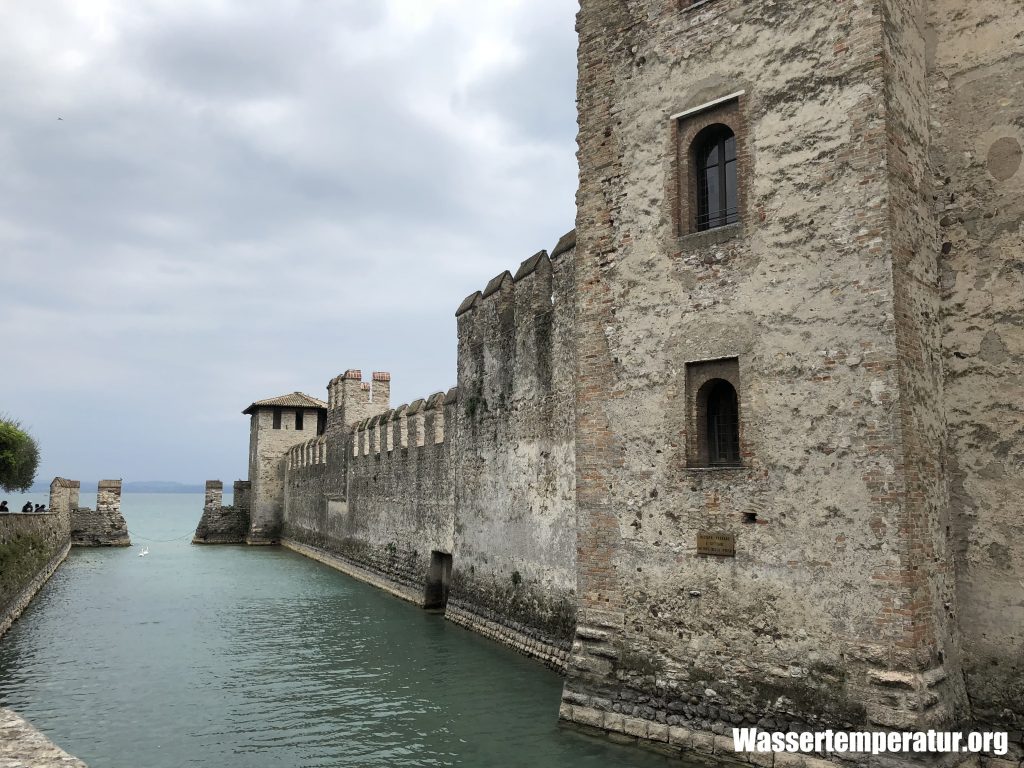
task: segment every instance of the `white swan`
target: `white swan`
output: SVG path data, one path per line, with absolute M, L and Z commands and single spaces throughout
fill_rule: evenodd
M 139 553 L 138 556 L 141 557 L 145 556 L 149 554 L 149 551 L 148 547 L 144 547 Z

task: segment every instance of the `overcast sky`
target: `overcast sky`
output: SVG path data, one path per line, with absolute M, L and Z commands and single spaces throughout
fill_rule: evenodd
M 455 385 L 455 310 L 463 297 L 541 248 L 550 248 L 573 224 L 576 180 L 574 0 L 0 0 L 0 350 L 0 412 L 19 418 L 42 443 L 41 481 L 54 477 L 233 481 L 246 475 L 248 419 L 239 412 L 254 400 L 299 390 L 324 398 L 327 380 L 350 367 L 392 371 L 394 405 Z

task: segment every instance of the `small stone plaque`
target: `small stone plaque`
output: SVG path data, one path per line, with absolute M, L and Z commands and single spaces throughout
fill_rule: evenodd
M 697 554 L 721 557 L 736 557 L 735 540 L 735 535 L 722 533 L 698 533 L 697 538 Z

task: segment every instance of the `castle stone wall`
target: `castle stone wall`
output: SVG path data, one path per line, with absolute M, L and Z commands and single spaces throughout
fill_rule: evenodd
M 293 447 L 285 457 L 285 504 L 283 536 L 312 546 L 329 547 L 327 513 L 329 493 L 339 487 L 343 498 L 345 483 L 345 474 L 332 463 L 328 464 L 327 453 L 333 439 L 328 436 Z M 331 455 L 345 468 L 346 463 L 340 452 L 345 449 L 342 441 L 339 445 L 339 453 Z
M 941 653 L 948 648 L 940 591 L 932 593 L 936 530 L 925 521 L 942 501 L 933 466 L 941 445 L 940 385 L 936 362 L 934 258 L 922 184 L 927 147 L 921 9 L 910 3 L 761 4 L 722 0 L 679 9 L 675 3 L 583 0 L 580 15 L 579 143 L 581 179 L 577 217 L 578 354 L 576 452 L 581 614 L 564 697 L 563 718 L 621 732 L 624 715 L 645 719 L 661 741 L 669 725 L 711 731 L 741 723 L 778 728 L 836 725 L 907 727 L 950 722 L 962 704 Z M 717 122 L 731 126 L 738 139 L 739 223 L 695 233 L 684 199 L 696 132 Z M 695 370 L 735 365 L 740 421 L 740 467 L 705 466 L 694 448 L 701 432 Z M 735 557 L 698 553 L 698 538 L 709 533 L 733 538 Z
M 964 723 L 969 710 L 963 681 L 956 621 L 953 543 L 949 533 L 949 498 L 941 467 L 946 438 L 941 347 L 940 248 L 937 223 L 932 214 L 933 180 L 929 165 L 931 138 L 927 45 L 929 34 L 926 0 L 888 0 L 881 5 L 887 137 L 886 169 L 889 183 L 887 234 L 892 261 L 894 330 L 899 388 L 898 424 L 902 461 L 894 470 L 903 476 L 903 499 L 888 541 L 900 558 L 891 572 L 870 574 L 877 582 L 882 576 L 895 585 L 886 619 L 897 630 L 893 634 L 897 652 L 879 642 L 873 649 L 869 716 L 874 724 L 895 727 L 914 720 L 929 725 Z M 878 675 L 878 668 L 896 670 L 921 682 L 896 703 L 890 702 L 891 689 Z
M 1014 731 L 1024 730 L 1024 527 L 1020 501 L 1024 494 L 1024 369 L 1024 170 L 1020 167 L 1024 142 L 1024 50 L 1024 8 L 1017 2 L 935 0 L 929 4 L 927 47 L 931 103 L 932 214 L 941 234 L 940 258 L 943 312 L 942 342 L 948 447 L 943 466 L 951 497 L 951 515 L 943 532 L 954 544 L 957 600 L 950 600 L 947 611 L 959 622 L 965 679 L 976 721 Z
M 331 521 L 332 530 L 342 543 L 342 554 L 385 575 L 392 581 L 408 588 L 421 604 L 426 600 L 426 585 L 433 552 L 451 555 L 454 523 L 453 478 L 450 453 L 453 435 L 448 431 L 456 406 L 454 391 L 448 399 L 442 392 L 360 422 L 353 436 L 348 505 L 338 504 Z
M 523 262 L 515 276 L 505 272 L 494 279 L 481 294 L 466 299 L 457 318 L 459 343 L 457 437 L 451 448 L 456 478 L 456 531 L 449 615 L 462 624 L 489 622 L 512 631 L 513 644 L 534 641 L 561 666 L 575 627 L 575 522 L 573 277 L 573 253 L 571 241 L 556 249 L 554 261 L 544 251 Z
M 32 598 L 66 557 L 71 545 L 71 513 L 73 508 L 77 508 L 80 483 L 56 477 L 51 485 L 49 511 L 45 513 L 12 513 L 0 514 L 0 636 L 2 636 L 27 606 Z
M 333 464 L 319 462 L 317 446 L 297 446 L 291 454 L 287 472 L 287 507 L 284 534 L 288 541 L 312 547 L 383 581 L 393 592 L 422 605 L 426 600 L 425 590 L 433 552 L 451 555 L 453 529 L 452 472 L 448 454 L 449 436 L 444 428 L 455 409 L 454 399 L 446 406 L 443 392 L 429 398 L 361 419 L 348 436 L 345 461 L 348 471 L 347 494 L 332 492 L 339 472 Z M 387 395 L 378 391 L 377 406 L 388 404 Z M 374 385 L 385 383 L 376 373 Z

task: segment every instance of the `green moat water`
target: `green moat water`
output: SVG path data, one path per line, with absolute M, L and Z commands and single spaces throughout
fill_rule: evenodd
M 585 737 L 556 726 L 562 678 L 533 661 L 310 560 L 280 548 L 198 547 L 188 543 L 202 509 L 202 495 L 126 494 L 122 506 L 136 545 L 127 550 L 76 550 L 0 643 L 0 704 L 20 712 L 64 748 L 96 768 L 207 766 L 213 768 L 373 766 L 637 766 L 679 765 L 655 755 Z M 185 538 L 162 544 L 139 538 L 166 539 L 184 534 Z M 137 557 L 142 544 L 151 549 L 148 557 Z

